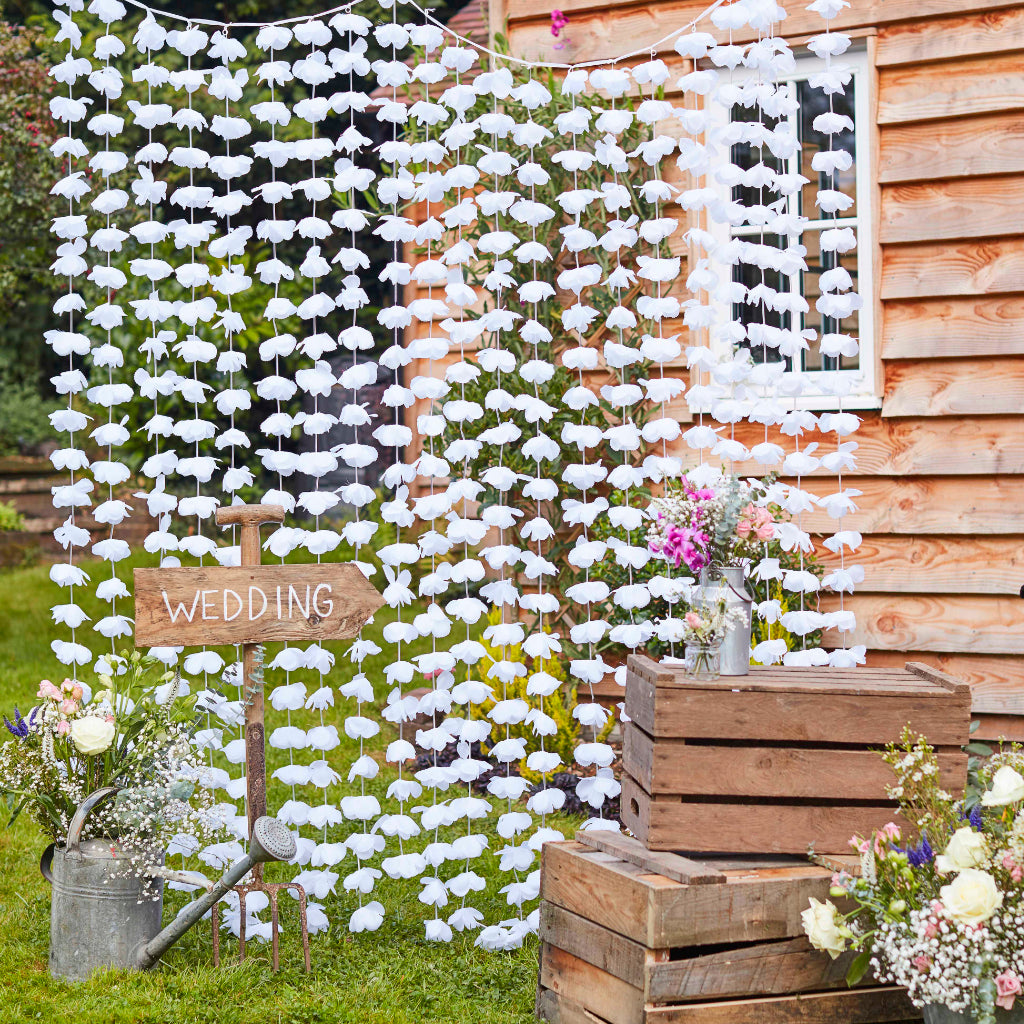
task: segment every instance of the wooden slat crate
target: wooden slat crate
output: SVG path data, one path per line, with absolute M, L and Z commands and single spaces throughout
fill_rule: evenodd
M 630 720 L 623 729 L 622 821 L 650 850 L 805 854 L 809 846 L 822 853 L 846 852 L 853 833 L 868 834 L 896 817 L 895 805 L 885 796 L 894 776 L 878 754 L 887 742 L 898 740 L 905 725 L 926 736 L 938 751 L 944 786 L 957 793 L 965 786 L 967 758 L 961 747 L 970 737 L 970 687 L 928 667 L 911 663 L 904 669 L 754 668 L 746 677 L 722 677 L 705 683 L 691 680 L 679 669 L 636 655 L 628 661 L 625 710 Z
M 851 990 L 844 983 L 850 954 L 835 960 L 810 948 L 799 918 L 810 897 L 827 898 L 832 871 L 795 858 L 695 861 L 670 854 L 649 854 L 636 839 L 609 833 L 579 834 L 579 841 L 544 845 L 542 855 L 540 925 L 541 950 L 536 1015 L 551 1024 L 878 1024 L 921 1019 L 901 989 L 866 983 Z

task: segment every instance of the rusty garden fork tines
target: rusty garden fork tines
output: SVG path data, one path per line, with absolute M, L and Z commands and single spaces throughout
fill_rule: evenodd
M 239 963 L 244 962 L 246 953 L 246 924 L 245 901 L 248 893 L 263 892 L 269 896 L 271 911 L 272 970 L 276 973 L 279 969 L 279 897 L 282 890 L 293 890 L 299 903 L 300 930 L 303 950 L 305 972 L 309 973 L 311 969 L 307 911 L 307 900 L 304 887 L 295 882 L 269 883 L 257 876 L 252 882 L 234 887 L 239 899 Z M 215 903 L 212 914 L 213 938 L 213 966 L 219 966 L 219 910 Z

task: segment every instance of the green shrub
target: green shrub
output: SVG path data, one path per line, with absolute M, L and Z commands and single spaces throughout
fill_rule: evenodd
M 499 648 L 490 643 L 485 632 L 479 638 L 486 651 L 485 658 L 474 672 L 481 678 L 487 679 L 487 668 L 495 662 L 506 661 L 526 665 L 527 673 L 517 677 L 502 689 L 498 683 L 495 687 L 500 698 L 508 700 L 521 699 L 532 708 L 541 710 L 555 721 L 557 732 L 544 738 L 544 749 L 558 754 L 564 766 L 574 765 L 574 752 L 578 744 L 592 737 L 583 733 L 584 728 L 573 715 L 578 699 L 577 687 L 570 678 L 563 661 L 557 658 L 528 658 L 518 643 Z M 561 688 L 544 698 L 527 693 L 529 676 L 537 672 L 545 672 L 562 682 Z M 529 723 L 521 722 L 507 727 L 509 737 L 524 739 L 527 755 L 541 748 L 541 741 Z M 470 707 L 471 718 L 486 718 L 497 701 L 489 700 Z M 527 768 L 524 758 L 517 766 L 518 774 L 534 783 L 540 783 L 542 774 Z M 605 725 L 595 738 L 604 742 L 614 726 L 614 715 L 609 715 Z M 493 608 L 488 617 L 488 625 L 493 626 L 502 622 L 501 608 Z M 499 739 L 504 734 L 498 729 Z
M 0 456 L 24 454 L 34 446 L 57 436 L 48 419 L 49 414 L 56 406 L 55 400 L 42 398 L 35 388 L 27 384 L 6 384 L 0 379 Z
M 7 531 L 24 531 L 26 527 L 24 519 L 14 506 L 8 502 L 0 501 L 0 532 Z

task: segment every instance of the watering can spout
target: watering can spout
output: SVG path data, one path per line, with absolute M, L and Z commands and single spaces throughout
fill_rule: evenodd
M 285 825 L 275 819 L 265 816 L 255 821 L 247 854 L 227 871 L 205 894 L 191 903 L 165 928 L 152 939 L 137 949 L 135 955 L 136 966 L 141 969 L 148 969 L 154 966 L 168 949 L 250 871 L 254 865 L 272 860 L 289 861 L 296 853 L 295 839 Z

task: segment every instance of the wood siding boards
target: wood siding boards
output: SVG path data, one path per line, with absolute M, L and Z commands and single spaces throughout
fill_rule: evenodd
M 1024 110 L 1006 113 L 988 114 L 947 121 L 884 126 L 880 131 L 879 179 L 882 184 L 913 183 L 929 180 L 1024 172 Z
M 1003 356 L 1024 355 L 1024 295 L 1000 295 L 922 299 L 892 300 L 884 303 L 884 323 L 882 333 L 882 359 L 887 360 L 908 360 L 921 367 L 937 366 L 936 360 L 960 357 Z M 927 346 L 928 359 L 922 359 L 922 340 Z M 886 382 L 893 366 L 889 363 Z M 893 265 L 891 253 L 887 265 Z
M 880 192 L 874 294 L 864 298 L 879 303 L 875 343 L 881 363 L 880 412 L 861 412 L 857 472 L 844 475 L 843 485 L 862 491 L 843 526 L 864 533 L 864 546 L 849 562 L 864 564 L 868 579 L 847 605 L 858 613 L 858 639 L 869 646 L 868 665 L 893 666 L 912 656 L 963 677 L 973 686 L 984 735 L 1024 735 L 1024 679 L 1024 605 L 1016 595 L 1024 579 L 1024 4 L 1018 0 L 857 0 L 834 21 L 832 28 L 867 37 L 876 69 L 876 181 Z M 562 51 L 552 50 L 550 5 L 539 0 L 508 0 L 505 6 L 513 52 L 532 59 L 574 62 L 613 56 L 648 45 L 705 10 L 706 0 L 628 0 L 561 0 L 569 20 Z M 821 20 L 799 4 L 789 4 L 784 34 L 798 43 L 821 31 Z M 835 523 L 817 511 L 803 516 L 804 527 L 818 534 L 832 532 Z M 817 474 L 806 485 L 817 494 L 834 491 L 835 478 Z M 669 42 L 660 51 L 671 62 L 675 55 Z M 665 177 L 677 173 L 670 160 Z

